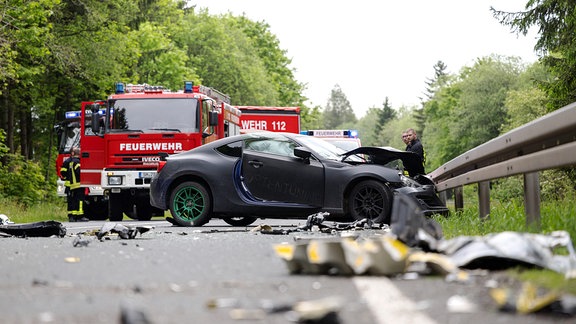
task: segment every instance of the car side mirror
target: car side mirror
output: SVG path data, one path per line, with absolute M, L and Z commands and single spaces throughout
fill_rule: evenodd
M 299 158 L 301 158 L 304 162 L 308 164 L 310 163 L 311 151 L 304 147 L 295 147 L 294 150 L 294 155 Z

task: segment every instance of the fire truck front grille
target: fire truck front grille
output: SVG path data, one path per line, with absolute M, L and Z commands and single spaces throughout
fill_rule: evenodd
M 151 178 L 139 178 L 135 179 L 135 184 L 138 185 L 146 184 L 150 184 L 151 180 Z

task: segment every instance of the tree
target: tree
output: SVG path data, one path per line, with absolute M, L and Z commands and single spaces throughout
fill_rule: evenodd
M 318 129 L 322 128 L 323 123 L 322 116 L 321 107 L 317 106 L 310 108 L 304 105 L 300 106 L 301 110 L 301 124 L 300 126 L 301 130 L 305 130 Z
M 402 132 L 408 128 L 414 126 L 414 120 L 413 116 L 415 107 L 400 106 L 396 112 L 394 119 L 388 121 L 382 129 L 377 135 L 377 141 L 372 145 L 379 146 L 389 146 L 397 148 L 401 150 L 405 150 L 405 145 L 402 141 L 401 136 Z
M 10 153 L 15 153 L 17 149 L 17 139 L 15 134 L 19 134 L 21 153 L 27 157 L 31 157 L 31 151 L 28 146 L 32 141 L 31 137 L 32 131 L 30 107 L 34 104 L 27 90 L 45 70 L 44 66 L 39 63 L 50 53 L 48 45 L 52 36 L 51 32 L 52 28 L 49 19 L 57 0 L 31 1 L 22 1 L 12 0 L 2 2 L 0 6 L 1 19 L 0 26 L 2 33 L 0 37 L 0 57 L 2 61 L 0 68 L 0 81 L 2 81 L 0 103 L 0 126 L 5 130 L 7 135 L 6 140 Z
M 522 68 L 519 58 L 510 57 L 506 58 L 497 56 L 492 56 L 478 59 L 472 68 L 463 68 L 461 75 L 459 104 L 456 108 L 455 113 L 458 123 L 454 125 L 453 133 L 459 144 L 459 151 L 463 152 L 498 136 L 507 117 L 507 113 L 504 104 L 507 94 L 514 84 Z
M 500 133 L 504 133 L 525 124 L 546 114 L 547 99 L 546 94 L 543 90 L 537 87 L 534 83 L 546 80 L 550 77 L 545 66 L 537 62 L 528 67 L 519 77 L 516 82 L 515 88 L 509 91 L 505 100 L 505 106 L 508 118 L 502 128 Z
M 252 42 L 257 54 L 263 63 L 268 75 L 275 86 L 278 93 L 279 100 L 277 104 L 281 106 L 302 106 L 305 99 L 302 94 L 305 86 L 294 79 L 294 70 L 290 68 L 291 60 L 286 56 L 287 52 L 280 48 L 280 43 L 276 36 L 270 32 L 270 26 L 264 22 L 255 22 L 250 20 L 244 16 L 235 17 L 243 31 Z
M 386 123 L 396 118 L 396 112 L 392 107 L 389 102 L 389 101 L 388 97 L 386 97 L 383 104 L 383 108 L 379 109 L 378 110 L 378 127 L 377 131 L 379 132 L 383 127 Z
M 576 40 L 573 36 L 576 32 L 576 16 L 574 12 L 574 1 L 568 0 L 529 0 L 523 12 L 504 12 L 491 7 L 492 15 L 499 20 L 501 24 L 509 26 L 513 32 L 526 36 L 532 27 L 538 27 L 539 37 L 534 49 L 542 56 L 541 60 L 549 69 L 554 77 L 540 84 L 546 92 L 549 98 L 549 110 L 555 110 L 576 100 Z
M 189 63 L 200 77 L 203 84 L 217 89 L 229 95 L 234 105 L 277 105 L 279 96 L 276 88 L 267 72 L 264 64 L 260 59 L 252 42 L 238 25 L 236 18 L 230 15 L 216 16 L 210 16 L 205 10 L 198 13 L 192 11 L 186 12 L 184 33 L 179 36 L 179 44 L 187 45 L 187 54 L 190 58 Z
M 437 91 L 448 82 L 447 65 L 443 61 L 439 60 L 433 67 L 434 71 L 434 75 L 432 78 L 428 78 L 426 82 L 425 81 L 426 87 L 426 93 L 425 91 L 426 100 L 432 99 Z
M 461 93 L 460 84 L 455 81 L 439 88 L 435 93 L 433 98 L 424 103 L 424 113 L 426 117 L 426 127 L 420 134 L 427 153 L 427 169 L 432 170 L 460 154 L 458 139 L 453 131 L 458 123 L 457 117 L 455 112 L 459 104 Z
M 348 100 L 346 96 L 338 84 L 331 90 L 331 95 L 328 101 L 323 114 L 324 118 L 324 127 L 327 129 L 334 129 L 347 122 L 355 123 L 357 119 Z

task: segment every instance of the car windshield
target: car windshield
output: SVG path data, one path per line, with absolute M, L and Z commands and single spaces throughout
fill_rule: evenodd
M 302 144 L 308 147 L 317 153 L 323 158 L 326 159 L 339 161 L 342 159 L 342 155 L 345 151 L 326 141 L 310 136 L 304 136 L 298 136 L 298 141 Z
M 329 142 L 342 149 L 345 151 L 350 151 L 359 147 L 360 146 L 357 140 L 355 139 L 349 139 L 329 138 L 322 138 L 326 141 Z

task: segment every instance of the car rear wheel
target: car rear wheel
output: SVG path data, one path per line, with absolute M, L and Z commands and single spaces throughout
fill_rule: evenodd
M 240 217 L 224 218 L 223 220 L 228 224 L 234 226 L 246 226 L 250 225 L 256 221 L 257 219 L 256 217 L 252 217 L 248 216 L 249 217 Z
M 367 180 L 359 183 L 351 190 L 348 202 L 350 216 L 355 220 L 370 219 L 376 223 L 390 223 L 390 217 L 393 194 L 386 184 L 373 180 Z
M 169 207 L 175 222 L 182 226 L 201 226 L 205 224 L 210 220 L 211 214 L 211 199 L 208 191 L 201 183 L 189 181 L 179 185 L 172 191 L 169 202 Z

